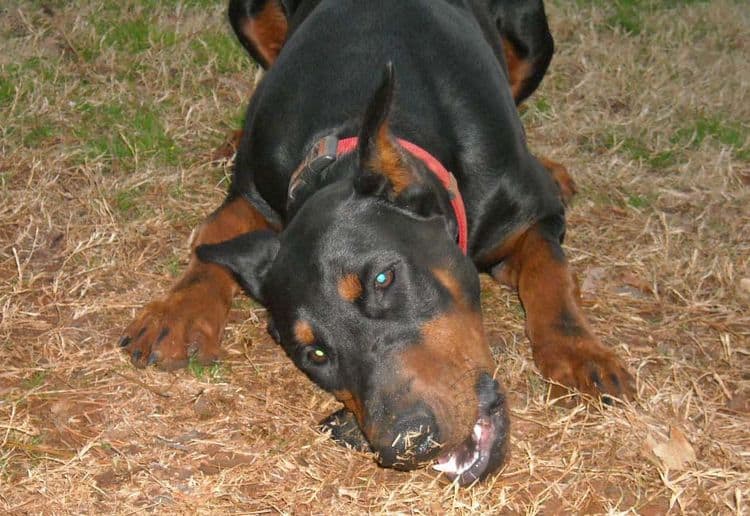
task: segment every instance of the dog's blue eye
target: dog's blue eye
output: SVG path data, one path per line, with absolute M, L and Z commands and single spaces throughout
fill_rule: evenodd
M 383 289 L 389 286 L 393 282 L 394 278 L 394 274 L 392 270 L 388 270 L 380 273 L 376 275 L 375 280 L 375 286 L 378 288 Z

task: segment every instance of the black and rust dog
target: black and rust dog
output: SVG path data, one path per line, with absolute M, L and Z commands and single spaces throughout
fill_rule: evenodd
M 341 441 L 369 445 L 384 466 L 409 470 L 431 461 L 450 478 L 466 485 L 497 470 L 505 460 L 509 421 L 503 391 L 493 377 L 495 366 L 482 326 L 478 271 L 518 289 L 536 364 L 546 377 L 589 394 L 618 397 L 629 395 L 633 381 L 620 360 L 593 335 L 578 305 L 561 243 L 565 231 L 564 202 L 574 187 L 563 168 L 535 159 L 528 150 L 516 106 L 540 84 L 554 50 L 541 0 L 231 0 L 230 20 L 243 46 L 268 71 L 251 99 L 228 198 L 198 231 L 188 269 L 165 298 L 147 305 L 120 340 L 136 366 L 181 367 L 191 355 L 206 363 L 220 358 L 219 344 L 232 299 L 241 287 L 268 308 L 269 332 L 301 370 L 324 389 L 333 393 L 346 407 L 325 421 Z

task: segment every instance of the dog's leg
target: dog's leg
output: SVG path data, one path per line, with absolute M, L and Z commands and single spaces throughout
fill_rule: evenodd
M 284 9 L 281 0 L 229 0 L 228 17 L 238 39 L 255 61 L 260 64 L 262 68 L 267 69 L 272 65 L 278 56 L 286 40 L 288 28 L 287 14 Z
M 334 442 L 340 445 L 364 452 L 371 451 L 371 448 L 364 434 L 360 428 L 357 419 L 354 414 L 344 407 L 324 419 L 319 424 L 323 431 L 329 431 Z
M 623 364 L 613 351 L 605 347 L 593 333 L 578 304 L 575 294 L 575 285 L 557 236 L 541 224 L 536 224 L 515 240 L 507 258 L 492 270 L 495 279 L 518 289 L 519 296 L 526 313 L 526 332 L 531 342 L 534 360 L 544 376 L 554 381 L 592 395 L 604 395 L 604 401 L 611 401 L 609 395 L 620 398 L 632 396 L 633 380 Z
M 560 193 L 560 197 L 564 205 L 568 206 L 572 198 L 578 191 L 575 182 L 565 166 L 560 163 L 551 160 L 545 157 L 539 157 L 538 159 L 540 162 L 551 175 L 558 186 Z
M 530 96 L 540 84 L 551 61 L 554 50 L 554 42 L 550 33 L 542 0 L 530 0 L 522 2 L 511 2 L 499 0 L 487 0 L 487 6 L 501 35 L 506 65 L 509 73 L 509 81 L 514 99 L 517 105 Z
M 207 218 L 198 231 L 191 245 L 191 258 L 187 269 L 164 298 L 148 304 L 127 328 L 119 344 L 130 354 L 132 363 L 139 367 L 154 364 L 164 369 L 173 369 L 186 366 L 190 356 L 194 356 L 200 363 L 212 363 L 220 357 L 220 341 L 232 300 L 239 287 L 232 275 L 224 268 L 219 265 L 201 262 L 195 254 L 195 248 L 201 244 L 218 243 L 248 232 L 268 228 L 269 224 L 263 216 L 241 196 L 230 196 L 219 209 Z

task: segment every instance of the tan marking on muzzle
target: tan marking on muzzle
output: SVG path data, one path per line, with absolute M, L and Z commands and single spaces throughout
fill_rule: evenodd
M 436 278 L 452 295 L 455 301 L 454 309 L 427 322 L 421 328 L 422 339 L 419 343 L 409 347 L 402 353 L 403 375 L 412 381 L 412 392 L 431 407 L 440 427 L 442 445 L 449 447 L 458 445 L 469 435 L 478 417 L 478 401 L 476 387 L 480 373 L 492 374 L 495 367 L 483 328 L 481 313 L 472 310 L 466 302 L 459 281 L 448 271 L 440 269 L 432 271 Z
M 361 399 L 348 390 L 337 390 L 332 392 L 337 399 L 337 400 L 344 404 L 346 409 L 353 413 L 362 431 L 369 440 L 374 434 L 374 430 L 371 425 L 366 424 L 366 409 L 364 404 Z

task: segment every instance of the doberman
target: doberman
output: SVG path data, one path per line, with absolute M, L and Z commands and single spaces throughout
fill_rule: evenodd
M 481 323 L 479 271 L 518 290 L 536 365 L 547 379 L 608 400 L 630 396 L 634 381 L 619 358 L 596 338 L 581 311 L 561 243 L 565 230 L 564 207 L 575 187 L 563 167 L 531 156 L 516 107 L 537 88 L 551 60 L 553 47 L 542 0 L 230 0 L 229 19 L 241 43 L 266 71 L 250 101 L 228 197 L 197 231 L 187 270 L 163 299 L 148 304 L 127 329 L 120 343 L 136 366 L 154 365 L 167 369 L 185 366 L 190 356 L 202 362 L 218 361 L 223 330 L 233 296 L 242 288 L 268 309 L 268 331 L 301 371 L 345 405 L 324 422 L 337 440 L 375 451 L 382 466 L 408 470 L 430 463 L 463 486 L 497 471 L 506 458 L 509 425 L 504 391 L 493 377 L 496 367 Z

